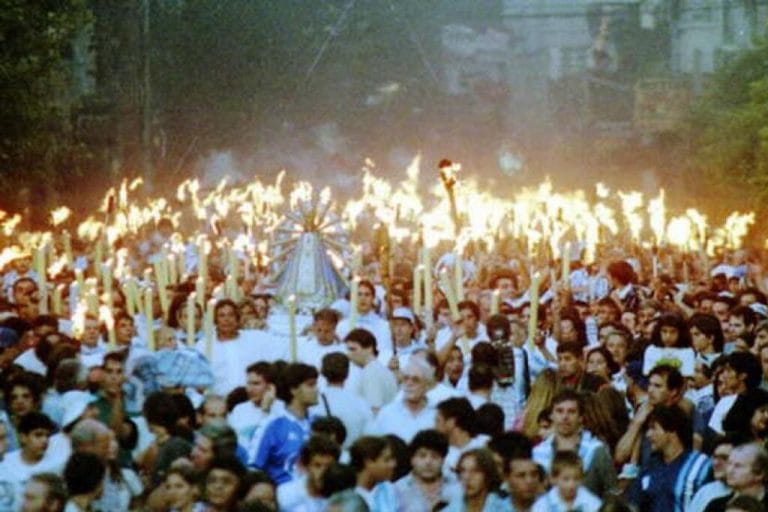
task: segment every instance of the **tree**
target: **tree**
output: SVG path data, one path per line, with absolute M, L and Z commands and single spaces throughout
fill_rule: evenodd
M 14 203 L 20 184 L 36 184 L 32 200 L 39 200 L 41 191 L 58 187 L 66 172 L 76 168 L 79 151 L 73 139 L 69 119 L 72 105 L 78 100 L 72 93 L 72 76 L 68 61 L 74 38 L 88 25 L 89 13 L 86 0 L 42 0 L 31 2 L 20 0 L 0 0 L 0 105 L 0 170 L 4 178 L 0 182 L 0 193 L 10 207 L 27 206 Z

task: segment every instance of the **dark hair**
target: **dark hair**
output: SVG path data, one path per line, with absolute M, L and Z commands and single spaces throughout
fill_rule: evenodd
M 337 416 L 319 416 L 312 421 L 311 428 L 312 433 L 315 434 L 323 435 L 332 440 L 339 445 L 343 445 L 347 437 L 347 430 L 343 422 Z
M 476 344 L 471 350 L 471 360 L 473 365 L 478 364 L 484 364 L 491 367 L 496 367 L 499 363 L 499 354 L 497 349 L 490 342 L 483 341 Z
M 460 469 L 462 464 L 465 459 L 470 457 L 474 458 L 479 469 L 484 475 L 486 486 L 489 492 L 494 492 L 498 490 L 502 482 L 502 478 L 498 471 L 498 468 L 493 458 L 491 451 L 482 447 L 481 449 L 474 449 L 463 453 L 459 459 L 457 465 L 457 473 L 460 473 Z
M 675 433 L 682 443 L 685 448 L 690 449 L 693 443 L 693 431 L 692 424 L 687 414 L 677 406 L 656 405 L 646 420 L 646 425 L 657 424 L 666 432 L 670 432 Z
M 328 498 L 344 491 L 353 489 L 356 485 L 356 476 L 355 469 L 350 465 L 334 463 L 327 468 L 322 477 L 321 494 L 323 497 Z M 353 493 L 358 497 L 357 493 Z
M 52 433 L 56 428 L 55 423 L 46 415 L 42 413 L 34 411 L 31 411 L 20 418 L 17 428 L 18 434 L 28 434 L 33 431 L 39 429 L 44 429 Z
M 696 313 L 689 318 L 688 323 L 689 330 L 695 327 L 707 337 L 712 338 L 713 345 L 715 352 L 722 353 L 724 342 L 724 336 L 720 321 L 714 315 L 702 313 Z
M 273 366 L 271 363 L 264 361 L 258 361 L 251 364 L 246 368 L 246 374 L 250 373 L 254 373 L 259 375 L 265 380 L 270 383 L 274 383 L 274 377 Z
M 377 344 L 375 336 L 369 331 L 363 328 L 356 328 L 349 332 L 344 339 L 345 342 L 354 342 L 360 345 L 361 348 L 365 349 L 372 348 L 375 354 L 377 349 Z
M 601 354 L 605 360 L 609 371 L 611 375 L 612 375 L 620 371 L 620 367 L 619 366 L 614 359 L 612 354 L 602 345 L 598 345 L 588 350 L 585 360 L 588 361 L 591 355 L 596 352 Z
M 490 389 L 493 387 L 494 379 L 494 371 L 492 367 L 484 363 L 474 363 L 470 368 L 468 378 L 469 391 L 474 391 L 480 389 Z
M 633 268 L 627 261 L 621 260 L 616 260 L 609 263 L 606 270 L 609 276 L 615 278 L 623 287 L 635 281 L 635 273 Z
M 120 351 L 113 351 L 105 354 L 103 360 L 101 367 L 105 369 L 107 362 L 119 363 L 124 369 L 125 365 L 126 358 L 124 352 Z
M 233 455 L 229 456 L 215 456 L 208 468 L 206 478 L 215 470 L 222 470 L 233 474 L 238 478 L 238 483 L 233 497 L 235 502 L 239 501 L 244 495 L 247 490 L 244 485 L 244 476 L 246 473 L 246 467 Z
M 411 470 L 411 458 L 408 446 L 403 439 L 393 434 L 387 434 L 385 436 L 392 454 L 396 462 L 391 481 L 394 482 L 407 475 Z
M 489 289 L 496 289 L 498 285 L 498 281 L 502 279 L 508 279 L 512 281 L 514 287 L 517 288 L 518 281 L 517 280 L 517 275 L 514 271 L 507 269 L 502 269 L 495 272 L 489 281 Z
M 532 458 L 533 443 L 529 438 L 520 432 L 514 431 L 509 431 L 494 435 L 488 442 L 486 447 L 498 455 L 504 460 L 503 466 L 506 472 L 509 468 L 509 464 L 513 460 L 523 459 L 528 460 Z
M 584 401 L 582 396 L 577 390 L 566 388 L 558 392 L 553 398 L 550 404 L 551 409 L 553 409 L 559 404 L 563 402 L 570 401 L 576 402 L 579 415 L 583 415 L 584 411 Z
M 457 427 L 473 436 L 476 428 L 476 414 L 470 402 L 465 398 L 450 398 L 437 404 L 437 410 L 445 420 L 453 419 Z
M 752 354 L 748 352 L 733 352 L 727 356 L 726 362 L 737 374 L 745 374 L 746 378 L 745 383 L 748 389 L 753 389 L 758 387 L 762 379 L 762 367 L 759 360 Z
M 558 450 L 555 454 L 552 461 L 551 470 L 552 475 L 556 477 L 560 474 L 563 469 L 568 468 L 578 468 L 583 474 L 584 468 L 580 456 L 576 452 L 569 450 Z
M 158 391 L 149 395 L 144 402 L 143 407 L 143 413 L 148 424 L 164 427 L 173 436 L 177 423 L 180 416 L 176 403 L 171 394 L 163 391 Z
M 664 377 L 668 389 L 673 390 L 682 390 L 685 382 L 684 378 L 678 369 L 668 364 L 662 364 L 654 367 L 650 372 L 648 376 L 649 381 L 652 376 L 657 375 Z
M 338 460 L 340 453 L 339 445 L 326 436 L 313 435 L 302 447 L 300 453 L 300 457 L 301 463 L 305 466 L 307 466 L 315 455 L 326 455 L 331 456 L 334 460 Z
M 336 310 L 329 308 L 324 308 L 315 312 L 313 318 L 314 322 L 322 321 L 326 321 L 335 325 L 339 322 L 339 314 Z
M 459 311 L 466 309 L 470 310 L 475 318 L 479 320 L 481 317 L 481 312 L 479 306 L 473 301 L 469 300 L 465 300 L 459 302 L 457 306 Z
M 226 299 L 221 299 L 217 301 L 214 307 L 214 324 L 219 311 L 219 310 L 227 306 L 229 306 L 233 308 L 236 319 L 239 325 L 240 319 L 241 321 L 240 313 L 239 309 L 237 305 L 233 300 L 225 298 Z
M 447 438 L 441 433 L 434 429 L 420 430 L 414 437 L 409 445 L 409 451 L 412 458 L 418 450 L 422 448 L 437 452 L 443 459 L 447 455 L 449 446 Z
M 10 397 L 12 392 L 15 387 L 23 387 L 29 390 L 33 398 L 34 404 L 40 404 L 41 399 L 44 386 L 43 378 L 30 372 L 22 371 L 22 372 L 12 377 L 8 380 L 3 388 L 3 392 L 6 403 L 10 403 Z
M 105 463 L 96 455 L 91 453 L 76 452 L 71 455 L 66 464 L 63 475 L 70 496 L 84 495 L 95 491 L 103 481 L 106 471 Z
M 651 344 L 659 347 L 663 346 L 661 338 L 661 331 L 662 327 L 673 327 L 678 331 L 678 337 L 674 348 L 686 348 L 691 347 L 691 340 L 689 328 L 682 316 L 675 313 L 663 313 L 657 320 L 651 335 Z
M 490 338 L 495 341 L 498 340 L 508 340 L 511 332 L 510 322 L 507 316 L 500 314 L 496 314 L 489 317 L 486 322 L 486 330 Z
M 505 414 L 501 407 L 495 403 L 491 402 L 487 402 L 479 407 L 476 412 L 477 422 L 477 430 L 479 434 L 484 434 L 490 436 L 494 436 L 504 432 L 504 428 Z
M 338 352 L 334 352 L 327 354 L 322 358 L 321 369 L 321 373 L 330 384 L 338 384 L 342 383 L 347 379 L 349 372 L 349 359 L 344 353 Z
M 583 349 L 583 344 L 577 341 L 570 341 L 566 342 L 562 342 L 557 345 L 557 349 L 556 351 L 557 355 L 568 353 L 573 355 L 578 358 L 583 358 L 584 354 Z
M 284 371 L 282 377 L 277 384 L 277 396 L 287 404 L 293 400 L 293 394 L 292 390 L 304 383 L 304 382 L 318 378 L 318 373 L 315 367 L 302 363 L 294 363 L 289 365 Z
M 744 323 L 748 326 L 751 325 L 755 325 L 757 321 L 757 316 L 753 309 L 747 306 L 739 305 L 731 309 L 728 316 L 735 316 L 743 319 Z
M 367 436 L 360 436 L 352 445 L 349 450 L 350 458 L 350 462 L 356 473 L 360 472 L 364 469 L 366 461 L 377 459 L 389 446 L 389 442 L 385 437 Z
M 358 283 L 358 290 L 360 286 L 361 287 L 367 287 L 375 299 L 376 295 L 376 292 L 374 284 L 369 280 L 367 279 L 361 279 Z

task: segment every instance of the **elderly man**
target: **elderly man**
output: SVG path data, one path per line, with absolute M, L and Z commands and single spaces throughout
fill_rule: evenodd
M 728 503 L 737 496 L 750 496 L 760 501 L 766 511 L 768 508 L 768 453 L 762 448 L 755 444 L 747 444 L 733 448 L 729 456 L 726 474 L 726 482 L 733 492 L 728 495 L 714 500 L 706 507 L 705 512 L 719 512 L 729 510 Z
M 411 357 L 402 372 L 403 390 L 402 397 L 395 400 L 382 408 L 373 423 L 371 431 L 377 434 L 395 434 L 408 444 L 420 430 L 428 429 L 434 427 L 436 410 L 428 403 L 427 392 L 435 382 L 435 375 L 433 369 L 423 358 Z

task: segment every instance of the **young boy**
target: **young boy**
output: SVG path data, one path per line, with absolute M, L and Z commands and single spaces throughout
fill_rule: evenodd
M 535 502 L 531 510 L 533 512 L 579 511 L 585 512 L 598 510 L 602 504 L 601 500 L 582 485 L 584 475 L 582 463 L 577 453 L 570 451 L 558 451 L 554 456 L 551 469 L 551 480 L 553 484 L 552 488 Z

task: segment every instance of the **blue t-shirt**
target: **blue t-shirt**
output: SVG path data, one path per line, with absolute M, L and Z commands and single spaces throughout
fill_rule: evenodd
M 658 461 L 641 474 L 635 482 L 631 501 L 645 512 L 681 512 L 686 511 L 694 494 L 706 483 L 712 480 L 712 467 L 709 458 L 704 454 L 693 451 L 685 451 L 678 457 L 668 464 Z
M 262 431 L 255 458 L 251 465 L 266 471 L 277 485 L 290 481 L 294 474 L 294 468 L 302 446 L 310 436 L 310 422 L 309 418 L 302 419 L 298 418 L 286 410 L 283 414 L 270 421 Z

